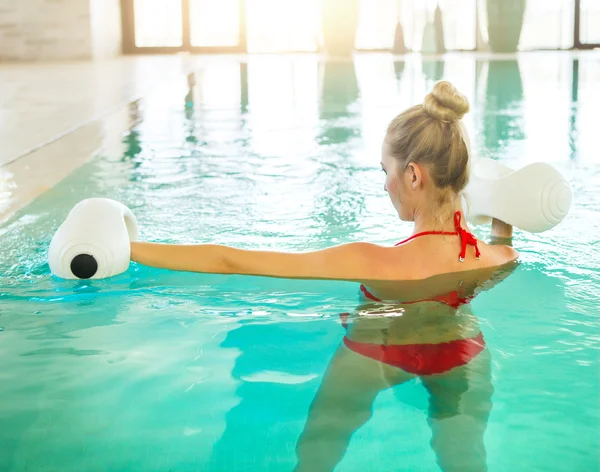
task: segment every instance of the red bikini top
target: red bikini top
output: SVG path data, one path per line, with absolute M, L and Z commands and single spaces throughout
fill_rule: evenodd
M 420 236 L 433 235 L 440 235 L 459 236 L 461 241 L 461 251 L 459 255 L 459 261 L 463 262 L 466 255 L 466 249 L 467 245 L 474 246 L 476 259 L 479 259 L 481 255 L 477 244 L 477 240 L 473 234 L 461 227 L 461 221 L 462 215 L 460 211 L 454 213 L 454 223 L 456 231 L 452 232 L 434 231 L 427 231 L 416 234 L 394 245 L 399 246 Z M 425 301 L 436 301 L 441 302 L 450 306 L 456 308 L 464 304 L 469 303 L 473 296 L 467 297 L 460 297 L 457 290 L 449 293 L 438 296 L 431 299 L 414 301 L 404 303 L 415 303 Z M 360 289 L 367 298 L 374 301 L 383 302 L 369 292 L 365 286 L 361 284 Z

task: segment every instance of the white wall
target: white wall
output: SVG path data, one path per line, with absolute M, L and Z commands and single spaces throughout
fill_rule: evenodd
M 66 60 L 113 56 L 121 52 L 121 37 L 120 4 L 119 0 L 0 0 L 0 60 Z

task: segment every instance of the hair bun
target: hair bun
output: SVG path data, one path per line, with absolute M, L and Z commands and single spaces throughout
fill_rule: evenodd
M 470 107 L 467 98 L 463 95 L 450 83 L 446 81 L 441 81 L 436 83 L 431 92 L 425 98 L 423 105 L 425 112 L 434 118 L 447 122 L 454 122 L 459 120 L 469 111 Z

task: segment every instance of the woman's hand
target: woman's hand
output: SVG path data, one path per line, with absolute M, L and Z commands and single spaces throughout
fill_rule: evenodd
M 513 234 L 513 226 L 494 218 L 492 219 L 491 236 L 492 238 L 501 239 L 511 239 Z

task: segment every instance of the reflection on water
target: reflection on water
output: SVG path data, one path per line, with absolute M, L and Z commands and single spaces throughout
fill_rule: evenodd
M 358 84 L 356 79 L 355 66 L 353 62 L 326 62 L 321 65 L 323 77 L 322 82 L 320 115 L 321 119 L 327 119 L 347 116 L 350 112 L 349 107 L 357 101 L 359 94 Z
M 360 120 L 358 114 L 357 101 L 359 97 L 359 92 L 354 63 L 350 62 L 327 62 L 322 65 L 323 74 L 319 115 L 321 122 L 318 141 L 321 146 L 317 158 L 321 168 L 312 181 L 322 190 L 316 195 L 312 205 L 314 209 L 312 218 L 313 224 L 320 231 L 314 236 L 338 242 L 346 235 L 353 233 L 358 229 L 360 215 L 364 210 L 364 195 L 354 190 L 360 187 L 360 175 L 356 173 L 353 161 L 353 140 L 360 138 Z
M 569 135 L 569 146 L 571 150 L 570 155 L 571 159 L 575 159 L 577 152 L 576 139 L 578 128 L 577 119 L 577 115 L 579 96 L 579 60 L 574 58 L 572 66 L 571 102 L 570 124 Z
M 508 142 L 521 141 L 524 137 L 522 119 L 520 108 L 523 100 L 523 89 L 518 61 L 511 61 L 498 60 L 487 62 L 487 78 L 483 117 L 483 132 L 485 147 L 491 157 L 500 157 L 500 153 L 506 148 Z
M 226 429 L 213 449 L 210 470 L 243 470 L 248 467 L 248 457 L 254 458 L 256 470 L 277 470 L 273 463 L 278 463 L 280 470 L 292 470 L 294 463 L 293 449 L 302 425 L 302 420 L 313 396 L 317 378 L 322 375 L 327 359 L 339 340 L 338 333 L 327 324 L 301 321 L 284 323 L 254 322 L 242 323 L 238 328 L 229 332 L 220 346 L 225 350 L 231 350 L 238 353 L 230 375 L 239 382 L 235 393 L 240 402 L 226 414 Z M 236 453 L 232 454 L 231 444 L 235 444 Z
M 358 56 L 354 62 L 320 63 L 317 57 L 253 57 L 241 64 L 232 58 L 215 60 L 131 106 L 130 119 L 135 125 L 115 147 L 80 169 L 0 227 L 0 395 L 0 470 L 22 471 L 43 463 L 50 470 L 93 470 L 109 458 L 115 469 L 125 470 L 133 463 L 141 470 L 292 470 L 304 453 L 323 464 L 340 461 L 338 470 L 438 470 L 437 459 L 450 471 L 459 459 L 483 462 L 482 434 L 489 470 L 509 470 L 516 464 L 527 470 L 597 470 L 598 325 L 597 314 L 600 188 L 595 117 L 600 104 L 598 63 L 584 54 L 576 61 L 562 54 L 520 56 L 519 61 L 477 61 L 470 56 L 448 55 L 442 63 L 411 56 L 399 62 L 386 55 Z M 360 239 L 391 244 L 410 231 L 410 225 L 397 221 L 384 190 L 379 164 L 381 138 L 388 121 L 400 111 L 421 101 L 432 83 L 443 78 L 457 83 L 473 105 L 467 120 L 475 149 L 517 167 L 537 159 L 552 162 L 572 181 L 575 198 L 570 216 L 554 230 L 540 235 L 517 232 L 514 240 L 523 262 L 510 277 L 456 310 L 435 301 L 387 307 L 400 317 L 367 316 L 374 308 L 356 304 L 356 284 L 177 274 L 134 266 L 119 278 L 82 284 L 51 279 L 45 259 L 49 240 L 69 209 L 86 196 L 107 196 L 134 208 L 144 240 L 202 242 L 302 251 Z M 476 337 L 481 333 L 488 347 L 454 376 L 401 375 L 397 367 L 347 349 L 343 338 L 371 345 L 434 344 Z M 424 286 L 406 288 L 402 301 L 413 300 Z M 349 311 L 347 332 L 338 316 Z M 485 239 L 487 228 L 475 229 Z
M 426 83 L 427 88 L 432 88 L 435 83 L 436 82 L 444 78 L 444 62 L 442 61 L 423 60 L 422 65 L 423 74 L 426 78 Z

